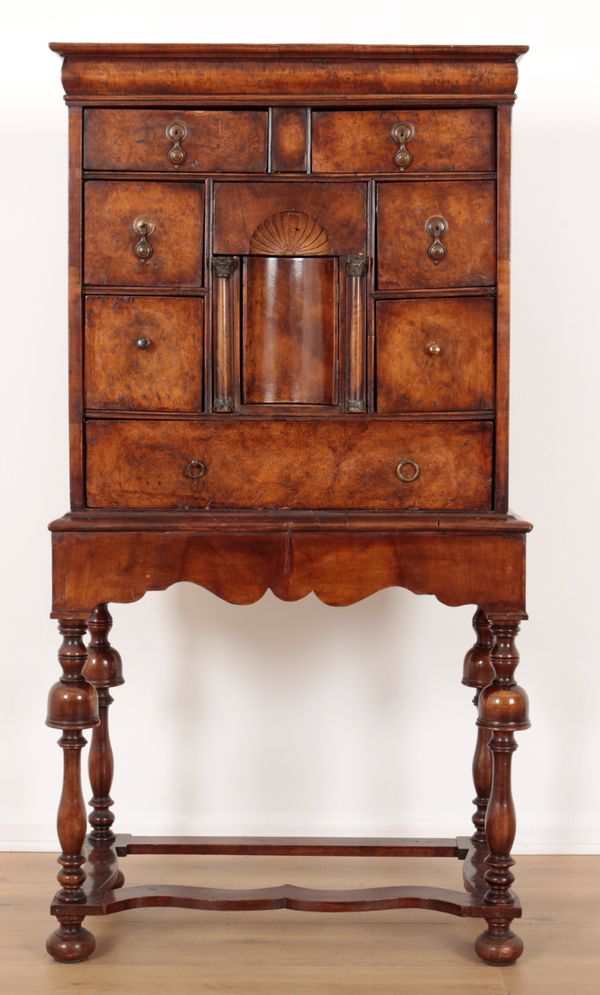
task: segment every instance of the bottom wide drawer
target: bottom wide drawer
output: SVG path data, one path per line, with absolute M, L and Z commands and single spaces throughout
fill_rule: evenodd
M 273 421 L 212 419 L 167 421 L 99 420 L 87 424 L 87 506 L 93 508 L 154 509 L 242 509 L 491 510 L 493 423 L 482 421 L 401 422 L 366 420 Z

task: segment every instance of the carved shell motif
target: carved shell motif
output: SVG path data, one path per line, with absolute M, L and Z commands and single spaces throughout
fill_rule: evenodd
M 250 239 L 249 250 L 251 254 L 278 256 L 315 256 L 332 254 L 327 235 L 317 220 L 302 212 L 288 211 L 273 214 L 262 222 L 256 229 Z

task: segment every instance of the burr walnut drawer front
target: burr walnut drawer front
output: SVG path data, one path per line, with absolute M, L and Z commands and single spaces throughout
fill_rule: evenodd
M 196 298 L 109 296 L 87 296 L 85 303 L 85 400 L 87 409 L 199 412 L 202 402 L 203 332 L 203 302 Z
M 429 289 L 461 287 L 493 286 L 496 281 L 496 193 L 494 180 L 459 181 L 379 182 L 378 188 L 377 248 L 378 252 L 378 286 L 380 290 L 403 289 Z
M 388 301 L 378 301 L 376 305 L 376 379 L 377 411 L 381 413 L 408 411 L 458 411 L 491 409 L 494 405 L 494 385 L 495 307 L 493 298 L 443 298 L 434 300 L 421 299 Z
M 346 421 L 262 421 L 248 419 L 216 424 L 210 421 L 178 421 L 95 420 L 87 424 L 87 503 L 90 508 L 157 509 L 240 508 L 403 509 L 491 510 L 493 423 L 482 421 L 404 422 L 366 420 L 359 424 Z
M 87 181 L 85 190 L 84 280 L 87 285 L 114 286 L 201 286 L 203 282 L 203 235 L 204 193 L 202 184 L 165 182 L 107 181 Z
M 406 173 L 457 171 L 474 172 L 495 170 L 495 113 L 492 109 L 418 110 L 405 109 L 376 111 L 314 111 L 312 117 L 312 168 L 315 173 L 395 172 Z
M 267 137 L 268 111 L 186 110 L 159 109 L 149 110 L 124 110 L 92 109 L 85 112 L 84 167 L 88 169 L 149 170 L 175 172 L 264 172 L 267 167 Z

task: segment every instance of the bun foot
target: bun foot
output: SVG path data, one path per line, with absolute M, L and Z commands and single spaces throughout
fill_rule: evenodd
M 94 935 L 81 925 L 81 920 L 62 921 L 59 926 L 48 938 L 46 945 L 47 952 L 57 961 L 65 963 L 85 961 L 94 951 L 96 944 Z
M 523 942 L 519 936 L 512 932 L 510 928 L 510 920 L 488 921 L 488 929 L 479 935 L 475 943 L 475 950 L 479 957 L 488 964 L 499 966 L 508 966 L 516 962 L 521 955 L 524 947 Z

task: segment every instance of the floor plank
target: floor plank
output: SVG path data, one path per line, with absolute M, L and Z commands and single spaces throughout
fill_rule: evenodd
M 47 912 L 56 867 L 53 854 L 1 853 L 0 858 L 0 991 L 5 995 L 66 995 L 71 991 L 84 995 L 185 995 L 202 992 L 235 995 L 431 995 L 600 995 L 600 857 L 519 857 L 516 873 L 526 916 L 516 927 L 526 943 L 523 959 L 511 969 L 488 968 L 475 957 L 472 945 L 481 923 L 418 910 L 322 915 L 289 912 L 235 913 L 203 913 L 174 909 L 143 909 L 85 921 L 98 938 L 94 958 L 82 965 L 57 965 L 45 954 L 44 941 L 53 924 Z M 397 882 L 457 887 L 461 878 L 457 861 L 436 859 L 296 858 L 141 856 L 122 860 L 128 884 L 173 883 L 253 887 L 290 881 L 309 887 L 366 887 Z

